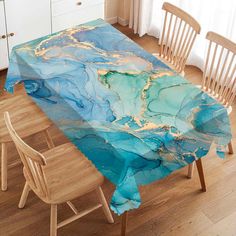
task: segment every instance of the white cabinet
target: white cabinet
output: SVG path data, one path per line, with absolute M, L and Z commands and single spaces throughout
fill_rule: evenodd
M 68 28 L 93 20 L 100 18 L 104 19 L 104 0 L 0 0 L 0 70 L 8 67 L 8 55 L 10 55 L 12 47 L 14 46 L 49 34 L 55 32 Z
M 51 5 L 50 0 L 0 0 L 0 64 L 0 70 L 8 67 L 8 55 L 10 55 L 12 47 L 19 44 L 41 37 L 51 33 Z
M 104 0 L 51 0 L 52 2 L 52 31 L 55 32 L 68 28 L 87 22 L 93 20 L 100 18 L 104 19 Z
M 16 45 L 44 36 L 51 33 L 51 15 L 50 0 L 5 0 L 5 10 L 7 26 L 8 36 L 9 51 L 11 51 L 12 47 Z
M 4 6 L 4 2 L 2 1 L 0 1 L 0 69 L 3 69 L 8 67 L 8 52 L 7 39 L 7 35 L 5 21 Z

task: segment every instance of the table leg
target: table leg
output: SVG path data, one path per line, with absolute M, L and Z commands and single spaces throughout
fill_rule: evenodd
M 128 212 L 127 211 L 123 213 L 122 218 L 121 232 L 121 236 L 126 236 L 127 223 L 128 219 Z
M 188 173 L 187 177 L 191 179 L 193 175 L 194 167 L 194 162 L 188 165 Z

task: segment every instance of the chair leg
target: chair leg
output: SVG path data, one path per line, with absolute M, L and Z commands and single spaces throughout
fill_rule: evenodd
M 229 154 L 234 154 L 233 148 L 232 141 L 228 144 Z
M 30 191 L 31 190 L 30 187 L 27 182 L 26 182 L 24 186 L 24 188 L 21 196 L 20 201 L 18 205 L 18 208 L 22 209 L 22 207 L 23 209 L 26 203 L 27 198 Z
M 204 192 L 206 192 L 206 186 L 205 181 L 203 168 L 202 164 L 202 160 L 200 159 L 199 158 L 196 162 L 198 172 L 201 184 L 202 190 Z
M 5 143 L 1 143 L 1 189 L 2 191 L 6 191 L 7 189 L 7 167 L 8 169 L 7 163 L 8 159 L 7 161 L 7 144 Z
M 44 131 L 43 130 L 46 141 L 47 144 L 49 149 L 51 149 L 55 147 L 55 146 L 52 139 L 50 134 L 48 130 L 48 129 Z
M 51 213 L 50 228 L 50 236 L 57 236 L 57 205 L 53 204 L 51 206 Z
M 102 190 L 101 187 L 98 187 L 96 190 L 99 200 L 101 203 L 102 204 L 104 213 L 109 223 L 114 223 L 114 220 L 111 213 L 108 205 Z
M 194 166 L 194 162 L 188 165 L 188 172 L 187 177 L 191 179 L 193 176 Z

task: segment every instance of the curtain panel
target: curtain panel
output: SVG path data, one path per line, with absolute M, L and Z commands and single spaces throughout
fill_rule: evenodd
M 149 30 L 152 21 L 152 17 L 151 10 L 154 3 L 154 0 L 131 0 L 130 12 L 130 16 L 129 27 L 134 29 L 134 33 L 138 33 L 141 37 L 142 36 L 150 31 Z

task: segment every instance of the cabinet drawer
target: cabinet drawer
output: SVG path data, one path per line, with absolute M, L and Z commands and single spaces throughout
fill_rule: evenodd
M 91 15 L 90 8 L 91 8 L 97 5 L 99 5 L 104 4 L 104 0 L 58 0 L 52 2 L 52 16 L 57 16 L 81 10 L 87 10 L 87 14 Z
M 70 28 L 77 25 L 100 18 L 104 19 L 104 4 L 97 4 L 99 5 L 92 6 L 75 11 L 73 11 L 69 13 L 56 16 L 53 17 L 52 22 L 52 28 L 53 32 L 55 32 L 68 28 Z

